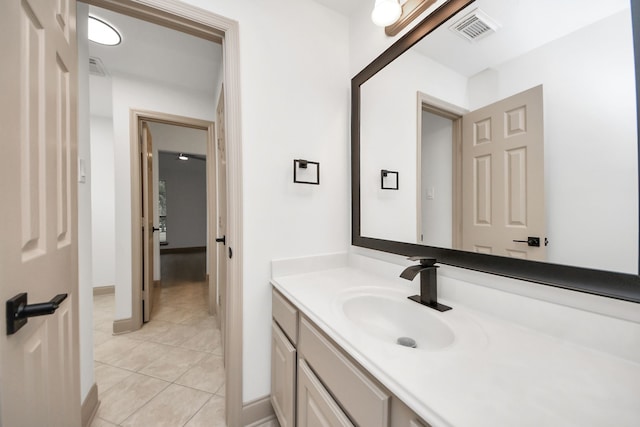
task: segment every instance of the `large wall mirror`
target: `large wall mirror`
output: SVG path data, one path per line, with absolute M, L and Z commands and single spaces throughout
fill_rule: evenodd
M 637 71 L 634 41 L 638 40 L 640 0 L 518 0 L 449 0 L 432 13 L 352 79 L 352 244 L 402 255 L 433 255 L 442 263 L 640 303 L 639 240 Z

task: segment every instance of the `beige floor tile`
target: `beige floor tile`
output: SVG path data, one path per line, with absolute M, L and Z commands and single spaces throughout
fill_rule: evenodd
M 144 405 L 169 385 L 167 382 L 154 378 L 143 375 L 132 373 L 131 375 L 113 386 L 100 396 L 101 403 L 98 409 L 97 416 L 112 423 L 119 424 Z
M 110 363 L 114 366 L 133 371 L 138 371 L 154 362 L 173 349 L 173 347 L 157 343 L 144 341 L 130 351 L 124 354 L 118 359 Z
M 216 355 L 210 354 L 191 368 L 179 378 L 175 382 L 179 384 L 205 391 L 215 394 L 223 383 L 225 378 L 222 358 Z
M 122 427 L 144 427 L 148 426 L 159 427 L 175 427 L 182 426 L 198 411 L 212 395 L 208 393 L 181 386 L 172 384 L 160 393 L 142 408 L 121 423 Z
M 113 320 L 105 319 L 107 320 L 94 320 L 94 322 L 93 329 L 112 334 L 113 332 Z
M 164 333 L 155 335 L 148 340 L 163 344 L 175 346 L 180 346 L 184 342 L 197 334 L 199 330 L 192 326 L 170 323 L 168 323 L 168 327 Z
M 90 426 L 91 427 L 117 427 L 117 425 L 104 420 L 97 417 L 95 417 Z
M 185 426 L 186 427 L 226 427 L 225 420 L 225 399 L 218 396 L 213 396 Z
M 94 370 L 96 385 L 97 383 L 99 395 L 102 395 L 116 384 L 130 376 L 133 372 L 104 364 L 96 363 Z
M 167 332 L 172 324 L 171 323 L 159 320 L 152 320 L 152 321 L 143 325 L 139 330 L 132 332 L 126 335 L 135 339 L 148 340 L 153 341 L 157 337 L 162 335 Z
M 207 356 L 207 353 L 180 348 L 176 347 L 172 347 L 152 363 L 140 370 L 141 373 L 155 377 L 167 381 L 173 382 L 190 368 Z
M 110 364 L 122 357 L 122 355 L 132 351 L 136 346 L 140 345 L 142 341 L 131 339 L 124 336 L 113 336 L 105 341 L 105 342 L 94 348 L 94 360 L 104 363 Z
M 213 352 L 221 345 L 220 331 L 212 328 L 200 330 L 196 335 L 188 339 L 181 344 L 181 347 L 200 351 Z
M 102 344 L 108 340 L 112 337 L 113 337 L 113 334 L 98 330 L 94 330 L 93 333 L 93 342 L 94 348 Z

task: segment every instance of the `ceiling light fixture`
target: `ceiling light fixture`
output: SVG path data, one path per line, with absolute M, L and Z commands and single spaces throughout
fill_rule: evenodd
M 180 160 L 184 160 L 183 161 L 189 160 L 189 157 L 186 155 L 182 153 L 181 152 L 178 156 L 179 161 Z
M 374 8 L 371 14 L 371 18 L 374 23 L 379 26 L 386 27 L 396 22 L 400 17 L 402 13 L 402 8 L 399 0 L 376 0 L 375 3 Z
M 88 25 L 88 36 L 89 40 L 103 45 L 112 46 L 120 44 L 122 40 L 122 38 L 120 34 L 113 26 L 102 20 L 93 16 L 89 16 Z

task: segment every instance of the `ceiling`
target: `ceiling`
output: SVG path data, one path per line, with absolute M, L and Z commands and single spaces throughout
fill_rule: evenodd
M 375 2 L 374 0 L 315 0 L 316 2 L 321 4 L 344 15 L 349 15 L 356 9 L 365 3 L 370 3 L 372 10 Z
M 122 34 L 122 42 L 116 46 L 105 46 L 89 41 L 89 56 L 100 58 L 108 74 L 107 78 L 92 76 L 92 90 L 95 81 L 106 80 L 112 76 L 121 76 L 149 80 L 187 90 L 207 93 L 213 96 L 218 83 L 222 59 L 222 45 L 154 24 L 90 5 L 89 14 L 108 22 Z M 96 83 L 103 88 L 104 84 Z

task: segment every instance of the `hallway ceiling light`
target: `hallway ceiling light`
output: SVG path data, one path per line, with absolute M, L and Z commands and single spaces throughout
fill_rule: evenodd
M 375 25 L 384 27 L 388 26 L 396 22 L 402 13 L 402 8 L 399 0 L 376 0 L 375 3 L 374 8 L 371 14 L 371 18 Z
M 90 15 L 88 25 L 88 36 L 89 40 L 103 45 L 112 46 L 120 44 L 122 40 L 120 33 L 112 26 L 106 22 L 100 19 Z
M 186 155 L 182 153 L 181 152 L 178 156 L 179 161 L 180 160 L 184 160 L 183 161 L 189 160 L 189 157 Z

